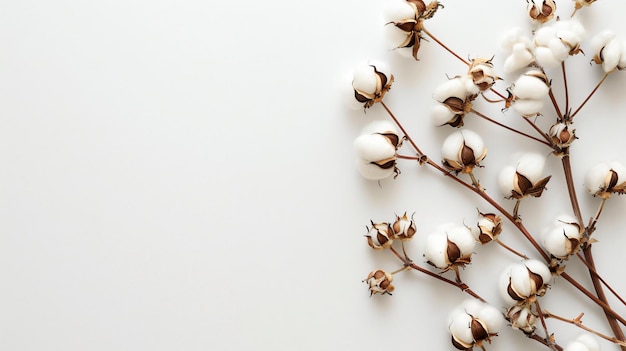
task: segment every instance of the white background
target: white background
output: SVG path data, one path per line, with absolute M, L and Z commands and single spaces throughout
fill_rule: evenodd
M 371 252 L 362 236 L 369 221 L 392 220 L 394 213 L 415 212 L 420 236 L 408 248 L 416 262 L 423 264 L 419 242 L 441 222 L 473 223 L 477 206 L 485 212 L 492 209 L 429 169 L 402 162 L 402 176 L 376 184 L 362 180 L 355 170 L 352 142 L 366 121 L 387 118 L 379 105 L 366 112 L 348 110 L 343 102 L 353 66 L 368 59 L 383 59 L 391 65 L 397 80 L 386 100 L 429 156 L 438 158 L 439 143 L 452 129 L 432 127 L 428 117 L 434 88 L 448 77 L 464 73 L 465 66 L 432 41 L 423 41 L 419 63 L 397 56 L 383 39 L 382 1 L 364 0 L 293 2 L 267 0 L 230 2 L 113 0 L 105 2 L 64 0 L 60 1 L 3 1 L 0 9 L 0 350 L 380 350 L 450 349 L 446 314 L 467 296 L 413 271 L 396 276 L 394 296 L 370 296 L 361 280 L 374 268 L 393 270 L 400 264 L 382 252 Z M 496 44 L 501 32 L 515 25 L 531 30 L 524 16 L 525 1 L 450 1 L 426 26 L 463 57 L 492 56 L 501 65 L 504 56 Z M 576 120 L 580 140 L 574 145 L 574 169 L 585 217 L 591 216 L 598 202 L 583 192 L 582 179 L 585 168 L 600 161 L 626 160 L 624 132 L 624 72 L 613 74 Z M 621 265 L 625 240 L 624 198 L 611 199 L 599 227 L 596 259 L 607 280 L 625 291 Z M 466 126 L 482 133 L 489 150 L 484 169 L 476 171 L 488 190 L 500 199 L 494 180 L 499 169 L 512 161 L 510 155 L 521 150 L 549 151 L 470 116 Z M 500 308 L 494 280 L 504 265 L 518 260 L 497 247 L 481 247 L 463 278 L 479 293 Z M 521 214 L 534 234 L 556 214 L 569 211 L 558 161 L 551 158 L 547 169 L 555 175 L 543 199 L 524 201 Z M 559 279 L 544 300 L 544 308 L 570 318 L 586 310 L 584 322 L 601 331 L 609 330 L 597 310 Z M 600 67 L 588 64 L 593 54 L 585 41 L 582 54 L 567 62 L 571 104 L 577 107 L 602 75 Z M 610 27 L 626 39 L 622 1 L 603 0 L 580 13 L 590 35 Z M 489 349 L 521 350 L 538 345 L 507 329 Z M 475 108 L 521 128 L 527 127 L 514 113 L 480 101 Z M 549 326 L 563 346 L 579 332 L 552 320 Z M 533 254 L 507 222 L 502 240 Z M 586 274 L 575 259 L 567 267 L 588 287 Z M 562 99 L 562 83 L 559 70 L 552 72 L 556 94 Z M 573 3 L 561 0 L 559 14 L 568 18 Z M 549 108 L 537 123 L 548 127 L 553 117 Z M 497 83 L 503 92 L 511 80 Z

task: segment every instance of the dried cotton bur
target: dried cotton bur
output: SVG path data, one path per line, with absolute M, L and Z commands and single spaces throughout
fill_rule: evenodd
M 582 109 L 611 73 L 626 69 L 626 43 L 612 30 L 587 31 L 576 12 L 590 7 L 595 0 L 559 1 L 567 13 L 559 13 L 555 0 L 526 0 L 524 17 L 529 20 L 526 28 L 494 29 L 492 33 L 504 33 L 500 39 L 502 52 L 497 55 L 464 59 L 425 28 L 429 19 L 445 20 L 440 2 L 416 0 L 390 0 L 386 4 L 384 29 L 392 43 L 391 51 L 412 57 L 411 64 L 418 64 L 418 51 L 429 49 L 421 46 L 423 39 L 441 46 L 458 60 L 457 72 L 463 72 L 440 83 L 432 93 L 430 120 L 435 127 L 457 128 L 441 141 L 441 159 L 432 159 L 417 146 L 426 141 L 412 138 L 407 127 L 424 120 L 423 114 L 405 124 L 383 100 L 389 92 L 395 76 L 384 62 L 371 61 L 356 68 L 352 82 L 352 103 L 364 112 L 378 103 L 384 109 L 374 109 L 376 120 L 368 121 L 354 144 L 359 172 L 366 180 L 378 181 L 399 176 L 399 163 L 410 162 L 433 171 L 414 174 L 422 180 L 433 180 L 433 173 L 452 188 L 473 195 L 458 197 L 475 208 L 490 208 L 484 211 L 479 210 L 468 226 L 456 224 L 457 220 L 436 226 L 424 221 L 423 227 L 431 227 L 417 245 L 410 239 L 420 236 L 413 214 L 407 211 L 383 221 L 370 220 L 364 235 L 368 246 L 379 254 L 390 254 L 401 262 L 394 271 L 379 269 L 370 272 L 364 280 L 371 295 L 392 295 L 394 275 L 400 272 L 417 272 L 446 284 L 472 299 L 461 303 L 442 301 L 441 308 L 451 310 L 447 327 L 453 347 L 459 350 L 486 349 L 495 339 L 505 323 L 519 335 L 532 339 L 539 348 L 561 351 L 597 351 L 601 347 L 596 336 L 625 350 L 626 342 L 621 326 L 626 320 L 613 310 L 604 290 L 617 294 L 608 281 L 601 279 L 591 255 L 592 249 L 611 240 L 601 241 L 597 237 L 613 235 L 612 231 L 600 226 L 602 209 L 612 196 L 626 193 L 626 168 L 619 162 L 600 163 L 589 169 L 583 180 L 576 177 L 572 170 L 573 150 L 578 138 L 575 124 L 579 112 L 589 119 L 604 118 Z M 480 133 L 464 128 L 469 115 L 481 117 L 471 121 L 474 130 L 479 130 L 481 123 L 492 123 L 510 135 L 510 144 L 492 146 L 491 152 L 521 155 L 498 173 L 486 168 L 480 172 L 498 183 L 501 193 L 494 194 L 480 186 L 474 171 L 482 167 L 488 151 Z M 581 316 L 586 304 L 570 303 L 575 320 L 548 312 L 550 302 L 543 298 L 558 281 L 559 288 L 569 288 L 598 305 L 608 320 L 612 333 L 608 335 L 582 323 Z M 532 214 L 546 217 L 530 223 L 520 215 L 520 203 L 525 197 L 541 198 L 553 175 L 543 172 L 547 161 L 561 166 L 563 175 L 551 184 L 562 208 L 543 207 Z M 494 241 L 508 250 L 493 253 L 505 255 L 505 268 L 497 279 L 479 273 L 481 281 L 466 281 L 466 270 L 481 270 L 484 264 L 474 251 L 477 244 L 485 245 Z M 587 87 L 567 83 L 568 72 L 590 70 L 603 78 L 595 86 Z M 583 184 L 597 210 L 590 214 L 582 208 L 576 190 Z M 567 274 L 571 266 L 589 270 L 589 281 L 579 281 Z M 569 326 L 586 332 L 571 341 L 560 330 Z M 489 302 L 480 295 L 475 284 L 483 291 L 498 291 L 501 299 Z M 575 88 L 591 92 L 584 100 L 576 101 L 569 95 Z M 516 138 L 534 143 L 538 147 L 526 149 L 515 143 Z M 513 242 L 525 241 L 528 245 L 514 248 L 502 243 L 514 238 Z M 424 258 L 415 262 L 408 254 L 415 248 Z M 544 199 L 537 199 L 532 203 L 542 207 Z M 430 214 L 419 214 L 421 224 Z M 387 120 L 378 120 L 380 112 L 386 114 Z M 507 199 L 516 201 L 510 211 Z M 519 130 L 516 121 L 529 128 Z M 587 61 L 580 58 L 586 51 L 589 55 Z M 425 95 L 421 85 L 417 98 Z M 555 94 L 553 86 L 564 87 Z M 505 72 L 505 79 L 497 75 L 499 71 Z M 411 201 L 426 201 L 420 197 Z M 494 245 L 488 245 L 480 255 Z M 594 286 L 593 292 L 584 286 Z

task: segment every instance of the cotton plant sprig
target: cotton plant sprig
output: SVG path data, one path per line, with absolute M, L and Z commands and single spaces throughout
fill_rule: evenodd
M 626 351 L 625 337 L 621 329 L 626 321 L 609 306 L 603 285 L 626 304 L 596 271 L 591 249 L 602 209 L 611 195 L 626 193 L 626 169 L 617 162 L 600 164 L 588 171 L 584 183 L 589 193 L 601 199 L 598 209 L 586 225 L 580 209 L 570 162 L 570 146 L 577 140 L 573 120 L 610 74 L 626 68 L 626 45 L 613 32 L 603 32 L 592 39 L 593 63 L 600 65 L 605 75 L 575 110 L 570 107 L 565 61 L 583 52 L 584 29 L 573 15 L 595 1 L 575 0 L 570 20 L 561 20 L 556 15 L 556 2 L 551 0 L 527 0 L 527 15 L 536 27 L 529 37 L 519 27 L 507 33 L 502 44 L 505 51 L 504 71 L 520 74 L 506 89 L 508 97 L 494 88 L 499 79 L 492 58 L 463 59 L 425 28 L 424 22 L 431 19 L 443 7 L 438 1 L 394 0 L 387 12 L 386 26 L 398 52 L 408 52 L 417 61 L 422 39 L 430 38 L 467 66 L 467 71 L 444 82 L 433 94 L 432 122 L 437 126 L 463 128 L 466 116 L 474 115 L 524 137 L 532 139 L 548 147 L 553 157 L 561 160 L 573 216 L 565 214 L 545 226 L 539 235 L 533 235 L 523 222 L 518 211 L 522 198 L 541 196 L 552 176 L 543 174 L 545 156 L 528 154 L 500 172 L 499 182 L 504 197 L 516 200 L 512 212 L 480 186 L 474 170 L 481 167 L 488 150 L 479 134 L 465 129 L 456 130 L 444 140 L 439 162 L 428 157 L 406 131 L 403 125 L 383 100 L 394 82 L 394 77 L 385 63 L 369 62 L 356 70 L 352 84 L 355 106 L 366 110 L 379 103 L 394 123 L 375 121 L 368 125 L 354 143 L 358 155 L 357 166 L 362 177 L 379 182 L 400 175 L 400 162 L 416 162 L 428 166 L 466 190 L 474 192 L 495 209 L 499 214 L 478 212 L 476 225 L 443 224 L 427 235 L 423 249 L 425 262 L 432 267 L 419 265 L 408 256 L 405 244 L 418 233 L 415 221 L 405 213 L 390 222 L 370 222 L 365 235 L 367 244 L 376 251 L 390 252 L 402 262 L 402 267 L 392 272 L 376 268 L 365 279 L 371 295 L 387 295 L 394 291 L 393 275 L 412 269 L 459 289 L 474 298 L 473 302 L 451 314 L 450 329 L 452 345 L 459 350 L 484 349 L 497 335 L 503 319 L 513 328 L 553 350 L 599 350 L 598 342 L 588 333 L 562 347 L 548 329 L 547 318 L 567 322 L 612 342 Z M 461 271 L 469 268 L 476 243 L 484 245 L 496 241 L 521 260 L 504 269 L 499 282 L 505 313 L 499 314 L 462 279 Z M 539 302 L 549 289 L 549 281 L 561 278 L 595 303 L 604 311 L 615 337 L 606 336 L 582 324 L 580 319 L 569 320 L 544 311 Z M 476 110 L 475 101 L 482 96 L 488 103 L 502 103 L 502 110 L 512 110 L 532 127 L 537 136 L 522 132 Z M 540 259 L 535 259 L 503 244 L 499 239 L 502 232 L 502 216 L 532 245 Z M 595 294 L 567 274 L 564 263 L 575 257 L 589 269 Z M 554 123 L 546 132 L 532 121 L 537 118 L 547 118 L 543 107 L 549 99 L 554 109 Z M 561 105 L 552 90 L 552 78 L 560 68 L 565 92 L 565 103 Z M 484 95 L 489 90 L 502 100 L 489 100 Z M 402 151 L 411 147 L 417 156 Z M 454 280 L 445 276 L 454 271 Z M 402 252 L 396 249 L 398 241 Z

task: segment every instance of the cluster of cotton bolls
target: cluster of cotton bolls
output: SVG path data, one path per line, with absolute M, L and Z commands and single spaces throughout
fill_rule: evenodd
M 398 175 L 399 171 L 396 165 L 397 159 L 396 152 L 402 145 L 403 139 L 394 125 L 387 121 L 371 121 L 363 130 L 361 135 L 353 142 L 358 155 L 357 166 L 359 171 L 364 178 L 372 180 L 379 180 L 387 178 L 394 174 Z
M 535 31 L 534 37 L 531 39 L 523 34 L 523 29 L 516 27 L 506 32 L 502 38 L 501 45 L 508 56 L 505 60 L 504 69 L 507 72 L 513 72 L 526 67 L 534 63 L 546 69 L 559 66 L 569 56 L 581 52 L 580 47 L 580 43 L 584 38 L 585 32 L 584 28 L 577 19 L 557 21 L 545 24 Z
M 390 247 L 394 239 L 399 239 L 403 241 L 411 239 L 415 234 L 417 230 L 416 224 L 412 217 L 410 219 L 406 212 L 401 216 L 397 216 L 396 220 L 392 223 L 386 222 L 376 222 L 371 221 L 371 227 L 367 227 L 368 232 L 365 236 L 370 247 L 376 250 L 380 250 Z
M 458 307 L 451 312 L 449 319 L 449 329 L 453 346 L 460 350 L 471 350 L 474 346 L 479 347 L 483 347 L 484 342 L 491 343 L 491 338 L 497 335 L 504 321 L 502 314 L 498 309 L 490 305 L 474 300 L 466 300 Z

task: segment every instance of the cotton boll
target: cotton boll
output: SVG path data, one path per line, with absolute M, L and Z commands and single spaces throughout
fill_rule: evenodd
M 511 281 L 511 270 L 513 267 L 513 265 L 509 265 L 511 266 L 506 267 L 499 277 L 499 281 L 498 285 L 500 294 L 502 298 L 508 306 L 515 305 L 517 301 L 511 297 L 508 293 L 508 288 Z
M 517 264 L 512 266 L 510 271 L 511 285 L 517 293 L 524 297 L 529 297 L 532 293 L 528 270 L 525 265 L 521 264 Z
M 613 71 L 618 65 L 620 61 L 623 49 L 623 43 L 617 39 L 613 39 L 608 42 L 602 51 L 602 57 L 603 61 L 602 66 L 604 71 L 607 72 Z
M 609 164 L 601 163 L 594 166 L 588 170 L 586 174 L 584 183 L 586 188 L 590 193 L 595 194 L 602 190 L 606 187 L 606 179 L 610 169 Z
M 501 191 L 504 196 L 510 196 L 514 188 L 514 183 L 515 179 L 516 171 L 514 166 L 507 166 L 500 172 L 498 180 Z
M 445 233 L 440 231 L 436 231 L 431 233 L 427 237 L 424 255 L 428 262 L 439 268 L 444 269 L 448 267 L 449 263 L 447 259 L 447 255 L 445 254 L 447 247 L 447 237 Z
M 523 175 L 527 178 L 533 183 L 534 183 L 541 179 L 543 172 L 545 164 L 545 159 L 542 155 L 534 153 L 527 153 L 522 156 L 517 164 L 516 168 L 517 172 Z
M 523 29 L 519 27 L 514 27 L 504 33 L 501 37 L 500 41 L 500 45 L 505 52 L 509 53 L 513 51 L 513 46 L 521 42 L 524 42 L 526 38 L 523 34 Z
M 485 149 L 484 144 L 482 137 L 478 134 L 468 129 L 464 129 L 459 132 L 462 134 L 465 145 L 469 147 L 473 150 L 475 160 L 485 156 L 483 154 Z
M 584 344 L 578 341 L 576 341 L 569 343 L 564 349 L 564 351 L 589 351 L 588 347 Z
M 512 93 L 517 97 L 523 99 L 543 99 L 548 95 L 549 91 L 549 87 L 540 79 L 534 75 L 542 75 L 543 73 L 539 71 L 532 70 L 521 76 L 516 80 L 512 89 Z
M 551 26 L 544 26 L 537 31 L 536 30 L 535 35 L 533 40 L 536 46 L 548 46 L 548 45 L 552 40 L 556 38 L 556 30 Z
M 438 103 L 431 109 L 431 120 L 435 126 L 442 126 L 451 121 L 455 114 L 447 107 L 444 104 Z
M 399 136 L 399 132 L 396 126 L 392 122 L 385 120 L 374 120 L 369 123 L 362 129 L 361 134 L 385 133 L 391 133 Z
M 540 276 L 545 284 L 551 279 L 551 273 L 549 268 L 544 262 L 534 259 L 524 260 L 524 264 L 529 271 Z
M 521 115 L 525 117 L 531 117 L 536 115 L 544 107 L 544 102 L 541 100 L 524 99 L 515 101 L 512 105 L 513 109 Z
M 353 89 L 357 89 L 365 92 L 372 93 L 376 90 L 377 86 L 376 74 L 373 67 L 369 65 L 361 65 L 354 70 L 352 86 L 353 85 Z
M 527 45 L 523 43 L 518 43 L 513 46 L 511 54 L 505 59 L 504 68 L 505 72 L 513 72 L 528 66 L 535 59 L 533 54 Z
M 451 134 L 444 140 L 442 147 L 442 158 L 444 159 L 457 160 L 459 153 L 459 149 L 463 147 L 464 141 L 464 135 L 459 131 Z
M 449 241 L 450 241 L 457 245 L 460 251 L 462 256 L 470 255 L 475 248 L 476 242 L 470 230 L 463 226 L 455 226 L 447 230 L 446 233 Z
M 537 47 L 535 50 L 535 57 L 540 66 L 546 68 L 550 68 L 557 67 L 561 62 L 554 54 L 554 53 L 550 48 L 546 47 Z
M 589 334 L 582 334 L 577 337 L 576 341 L 586 346 L 588 351 L 600 351 L 600 346 L 597 338 Z
M 626 181 L 626 167 L 620 163 L 618 162 L 611 162 L 610 164 L 610 168 L 617 173 L 618 177 L 617 185 L 618 184 L 620 184 Z
M 472 320 L 471 316 L 463 311 L 457 310 L 451 317 L 451 321 L 449 325 L 449 330 L 452 335 L 457 340 L 469 345 L 473 344 L 474 340 L 470 326 Z
M 618 65 L 618 69 L 626 69 L 626 42 L 622 42 L 622 51 Z
M 370 162 L 374 162 L 394 157 L 396 150 L 394 146 L 383 136 L 379 134 L 365 134 L 360 136 L 355 140 L 354 145 L 358 155 L 360 158 Z
M 389 45 L 386 47 L 390 50 L 395 50 L 399 51 L 398 46 L 400 45 L 407 39 L 408 33 L 398 28 L 392 24 L 388 24 L 383 27 L 383 34 Z M 408 48 L 409 54 L 412 49 Z M 405 49 L 401 51 L 406 51 Z
M 439 102 L 443 102 L 450 97 L 456 97 L 464 100 L 468 94 L 466 81 L 460 77 L 456 77 L 446 81 L 438 86 L 433 94 L 433 98 Z
M 564 61 L 569 55 L 570 47 L 565 44 L 561 39 L 555 39 L 549 43 L 548 47 L 551 51 L 552 53 L 555 58 L 559 63 Z
M 414 9 L 410 6 L 408 2 L 404 0 L 394 0 L 390 1 L 386 1 L 384 6 L 383 15 L 385 22 L 397 22 L 406 19 L 410 19 L 415 18 L 415 13 Z
M 395 170 L 393 167 L 385 169 L 378 166 L 378 165 L 371 163 L 371 161 L 367 161 L 362 159 L 357 159 L 357 168 L 359 172 L 365 179 L 372 180 L 380 180 L 385 179 L 389 177 L 394 174 Z
M 605 30 L 592 38 L 591 45 L 592 48 L 596 54 L 611 40 L 616 39 L 616 35 L 613 31 L 609 30 Z
M 477 316 L 486 304 L 480 302 L 480 301 L 473 299 L 467 299 L 459 306 L 458 310 L 463 311 L 472 316 L 477 317 Z
M 476 318 L 484 322 L 486 325 L 490 333 L 495 333 L 499 332 L 503 324 L 504 320 L 503 316 L 501 311 L 491 305 L 483 304 L 482 308 L 481 308 L 477 314 L 473 314 Z

